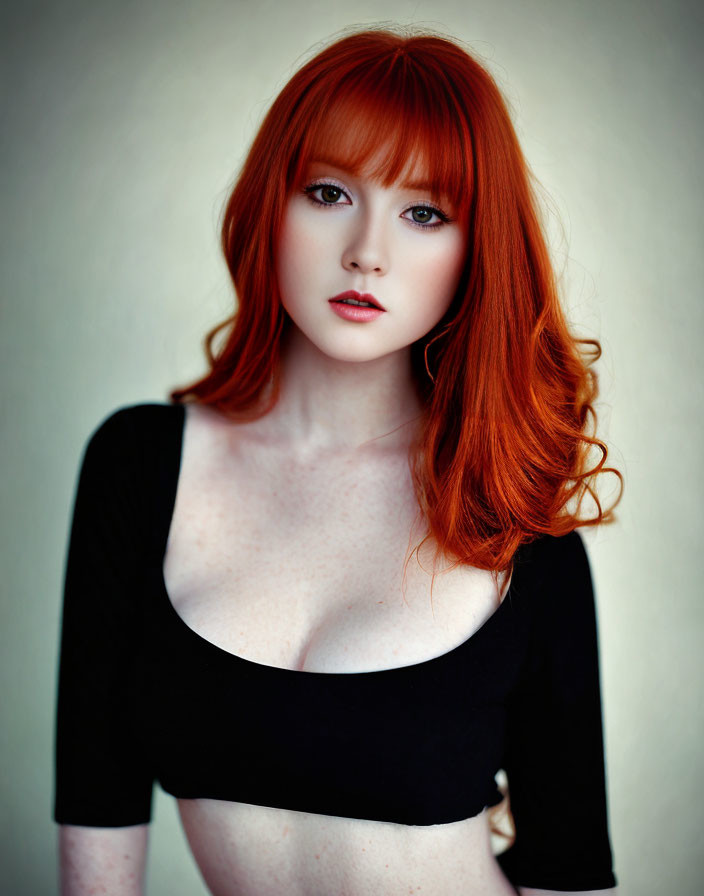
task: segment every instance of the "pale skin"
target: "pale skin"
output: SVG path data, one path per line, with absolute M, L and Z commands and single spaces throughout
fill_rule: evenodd
M 372 607 L 354 595 L 335 606 L 327 572 L 334 559 L 335 527 L 340 501 L 347 501 L 346 534 L 355 539 L 371 531 L 372 543 L 384 536 L 373 528 L 395 499 L 394 516 L 412 523 L 411 491 L 404 460 L 420 407 L 411 380 L 410 345 L 433 327 L 449 306 L 461 269 L 467 236 L 452 209 L 439 203 L 445 222 L 435 213 L 412 211 L 438 204 L 426 189 L 395 184 L 390 187 L 317 161 L 288 203 L 276 264 L 282 302 L 294 322 L 282 354 L 282 388 L 279 402 L 267 416 L 248 425 L 235 425 L 202 408 L 189 408 L 184 441 L 184 461 L 165 569 L 171 600 L 190 626 L 227 650 L 282 668 L 353 672 L 409 664 L 446 651 L 479 627 L 496 606 L 488 580 L 475 576 L 476 606 L 468 608 L 465 579 L 450 576 L 439 589 L 435 615 L 426 615 L 426 583 L 419 572 L 410 573 L 406 605 L 379 591 Z M 393 896 L 415 885 L 422 896 L 449 896 L 448 879 L 458 895 L 501 896 L 515 892 L 498 868 L 489 849 L 487 813 L 454 825 L 414 828 L 207 800 L 178 800 L 185 831 L 205 881 L 216 896 L 253 896 L 281 892 L 306 896 L 362 896 L 373 873 L 378 896 Z M 319 569 L 319 580 L 311 572 L 299 602 L 277 610 L 291 639 L 280 637 L 258 610 L 238 615 L 226 586 L 214 600 L 212 583 L 197 590 L 203 565 L 215 570 L 224 555 L 233 570 L 247 566 L 235 549 L 243 536 L 225 498 L 217 508 L 222 531 L 206 530 L 213 505 L 199 506 L 198 499 L 211 484 L 213 501 L 232 483 L 240 495 L 249 490 L 242 505 L 256 508 L 263 479 L 277 488 L 276 514 L 265 506 L 248 522 L 269 521 L 271 541 L 285 543 L 284 523 L 305 504 L 321 510 L 294 548 L 304 570 Z M 148 825 L 111 829 L 60 826 L 61 896 L 138 896 L 142 894 L 148 842 Z M 342 320 L 329 309 L 328 298 L 348 289 L 372 293 L 387 310 L 379 319 L 362 325 Z M 261 594 L 275 594 L 283 582 L 262 553 L 258 583 Z M 189 552 L 183 533 L 196 530 L 214 546 L 205 563 Z M 370 576 L 383 582 L 389 571 L 370 557 Z M 519 888 L 520 896 L 554 896 L 558 891 Z M 455 860 L 458 868 L 443 884 L 442 876 Z M 415 219 L 439 224 L 425 230 Z M 367 593 L 369 582 L 361 582 L 358 594 Z M 179 584 L 193 581 L 188 595 Z M 328 190 L 309 190 L 320 181 Z M 389 491 L 378 498 L 380 482 Z

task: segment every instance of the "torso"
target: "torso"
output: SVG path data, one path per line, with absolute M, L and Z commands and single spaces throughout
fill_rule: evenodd
M 258 424 L 234 424 L 212 411 L 193 405 L 187 407 L 180 475 L 163 575 L 174 608 L 190 628 L 222 649 L 255 662 L 304 672 L 355 673 L 415 664 L 447 652 L 469 638 L 495 612 L 510 583 L 501 581 L 499 594 L 488 571 L 462 567 L 437 573 L 430 598 L 433 550 L 422 552 L 423 569 L 414 555 L 403 572 L 408 550 L 419 542 L 418 511 L 406 453 L 374 449 L 362 458 L 339 455 L 294 460 L 263 438 Z M 486 811 L 473 818 L 450 824 L 417 827 L 206 799 L 179 800 L 179 809 L 187 838 L 206 882 L 216 896 L 317 896 L 414 893 L 427 896 L 471 894 L 493 896 L 515 893 L 493 859 Z

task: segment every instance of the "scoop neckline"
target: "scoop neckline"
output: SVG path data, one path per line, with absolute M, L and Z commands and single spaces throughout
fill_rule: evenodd
M 484 636 L 504 614 L 503 609 L 510 601 L 513 594 L 515 583 L 521 564 L 515 562 L 522 550 L 519 546 L 514 557 L 514 567 L 508 589 L 499 605 L 469 637 L 447 651 L 419 662 L 379 669 L 350 672 L 329 672 L 282 667 L 250 659 L 219 646 L 190 627 L 177 611 L 170 597 L 164 574 L 164 565 L 181 473 L 186 416 L 186 406 L 178 405 L 181 414 L 173 476 L 169 483 L 168 510 L 158 563 L 160 588 L 169 613 L 186 636 L 209 652 L 220 655 L 231 662 L 244 664 L 265 674 L 278 674 L 325 678 L 355 678 L 403 673 L 410 674 L 444 662 L 450 662 L 462 651 Z
M 167 588 L 163 571 L 163 556 L 160 568 L 160 583 L 163 599 L 173 620 L 189 639 L 202 646 L 206 651 L 215 652 L 232 662 L 244 664 L 261 671 L 265 674 L 275 674 L 334 677 L 350 678 L 398 673 L 413 674 L 415 670 L 420 670 L 434 664 L 451 661 L 458 653 L 486 635 L 487 630 L 497 624 L 497 620 L 504 615 L 501 611 L 511 598 L 516 571 L 515 569 L 506 594 L 500 604 L 484 622 L 467 638 L 454 647 L 436 656 L 415 663 L 378 669 L 349 672 L 330 672 L 282 667 L 251 659 L 227 650 L 211 641 L 190 627 L 180 615 L 172 602 Z

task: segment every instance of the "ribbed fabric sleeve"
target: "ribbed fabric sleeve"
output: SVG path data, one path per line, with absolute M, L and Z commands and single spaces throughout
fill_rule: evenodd
M 615 886 L 608 830 L 595 600 L 588 559 L 581 536 L 576 531 L 559 539 L 544 539 L 540 579 L 534 597 L 528 660 L 520 683 L 511 699 L 505 764 L 516 831 L 515 844 L 498 859 L 513 885 L 563 891 L 598 890 Z
M 61 824 L 113 827 L 150 822 L 153 775 L 145 738 L 140 723 L 143 710 L 133 658 L 141 648 L 143 596 L 140 566 L 148 541 L 145 529 L 144 492 L 140 487 L 141 457 L 134 435 L 135 410 L 123 409 L 112 414 L 97 428 L 85 448 L 76 492 L 65 574 L 55 744 L 54 820 Z

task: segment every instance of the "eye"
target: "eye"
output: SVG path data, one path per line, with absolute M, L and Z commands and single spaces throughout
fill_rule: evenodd
M 341 187 L 333 183 L 314 183 L 304 188 L 304 192 L 313 203 L 322 206 L 343 205 L 350 204 L 348 195 Z M 342 197 L 347 198 L 348 202 L 339 202 Z
M 416 205 L 406 210 L 402 216 L 417 226 L 425 228 L 434 228 L 449 222 L 450 218 L 439 209 L 428 205 Z

